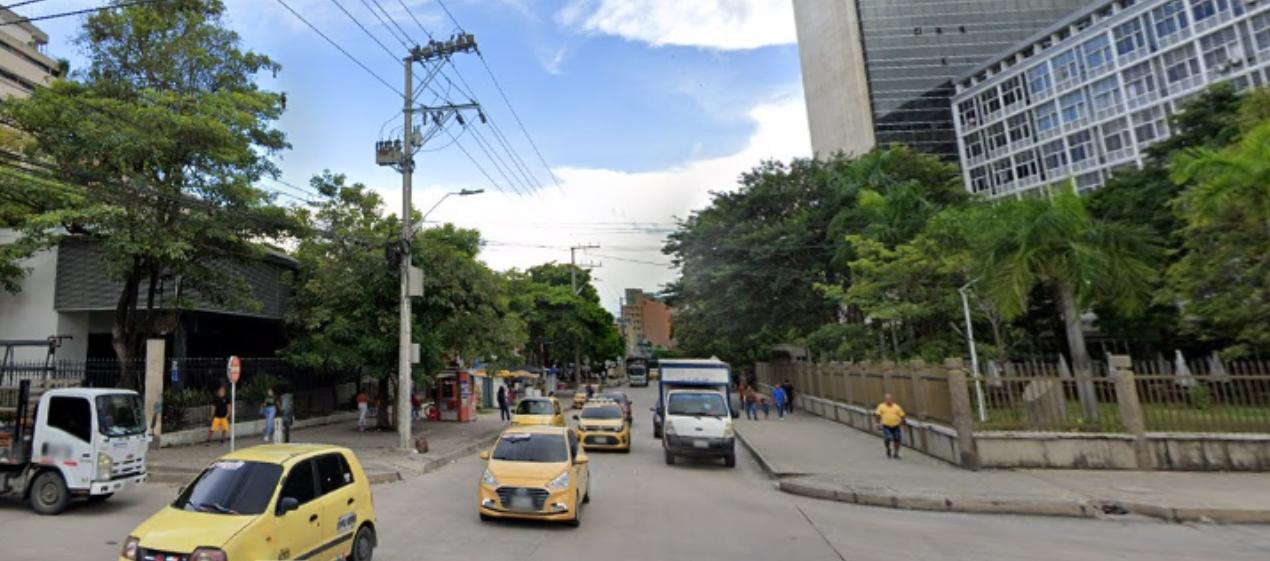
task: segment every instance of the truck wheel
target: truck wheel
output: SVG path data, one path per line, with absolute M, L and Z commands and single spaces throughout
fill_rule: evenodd
M 663 434 L 662 435 L 662 430 L 660 424 L 654 424 L 653 436 L 658 439 L 662 438 Z
M 724 457 L 724 466 L 730 468 L 734 468 L 736 464 L 736 457 L 734 453 L 733 454 L 729 454 Z
M 109 498 L 113 496 L 113 493 L 106 493 L 108 494 L 96 495 L 91 495 L 87 498 L 87 502 L 91 504 L 98 504 L 106 502 Z
M 668 465 L 674 465 L 675 461 L 675 457 L 673 453 L 669 450 L 665 450 L 665 463 Z
M 70 500 L 69 492 L 61 475 L 54 471 L 44 471 L 34 479 L 29 491 L 31 508 L 41 515 L 55 515 L 64 511 Z

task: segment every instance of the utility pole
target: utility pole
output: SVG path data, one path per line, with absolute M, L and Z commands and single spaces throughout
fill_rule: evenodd
M 589 244 L 585 245 L 574 246 L 570 247 L 571 259 L 571 282 L 572 294 L 579 295 L 579 289 L 577 285 L 577 278 L 576 273 L 578 269 L 576 258 L 576 254 L 577 250 L 597 249 L 601 246 L 597 244 Z M 580 348 L 575 346 L 575 372 L 578 378 L 578 382 L 581 382 Z M 588 268 L 598 268 L 598 264 L 588 264 Z
M 399 449 L 414 450 L 411 422 L 412 364 L 416 360 L 411 330 L 412 310 L 411 296 L 422 295 L 422 271 L 414 268 L 411 261 L 412 227 L 412 183 L 414 167 L 414 156 L 426 142 L 441 131 L 453 117 L 460 125 L 467 126 L 461 112 L 465 110 L 475 110 L 483 123 L 486 118 L 476 103 L 443 105 L 419 108 L 429 129 L 423 134 L 414 125 L 415 106 L 413 64 L 422 63 L 426 68 L 424 87 L 435 77 L 452 54 L 476 51 L 475 37 L 470 34 L 461 33 L 446 41 L 431 40 L 427 45 L 410 49 L 409 55 L 403 58 L 404 75 L 403 124 L 402 139 L 376 142 L 376 161 L 378 165 L 394 167 L 402 174 L 402 225 L 401 238 L 393 250 L 398 261 L 400 281 L 399 324 L 399 352 L 396 414 L 399 437 Z M 412 269 L 415 269 L 416 282 L 411 283 Z

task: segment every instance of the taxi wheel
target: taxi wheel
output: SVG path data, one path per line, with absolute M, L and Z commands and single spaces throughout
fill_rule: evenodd
M 581 500 L 575 501 L 576 507 L 574 511 L 574 517 L 571 519 L 566 521 L 567 525 L 575 528 L 580 526 L 581 520 Z
M 582 503 L 589 503 L 591 499 L 590 494 L 590 489 L 589 482 L 585 493 L 582 500 Z
M 45 471 L 37 476 L 31 486 L 29 499 L 31 507 L 38 513 L 42 515 L 55 515 L 60 513 L 67 507 L 70 497 L 64 481 L 60 474 L 54 471 Z
M 488 522 L 494 520 L 494 517 L 491 516 L 484 513 L 485 512 L 480 512 L 479 515 L 481 521 L 484 522 Z
M 373 552 L 375 541 L 374 531 L 368 526 L 362 526 L 358 531 L 354 539 L 351 557 L 352 561 L 371 561 L 373 557 Z

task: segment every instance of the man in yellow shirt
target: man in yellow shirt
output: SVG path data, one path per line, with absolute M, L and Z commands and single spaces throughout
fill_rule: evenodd
M 879 404 L 875 412 L 875 417 L 883 433 L 885 447 L 888 458 L 899 459 L 902 442 L 902 425 L 906 424 L 906 415 L 904 411 L 895 401 L 893 395 L 887 393 L 884 397 L 884 402 Z

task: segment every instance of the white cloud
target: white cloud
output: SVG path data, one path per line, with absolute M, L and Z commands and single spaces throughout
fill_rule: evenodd
M 538 50 L 538 60 L 540 65 L 544 71 L 553 76 L 562 74 L 562 66 L 568 54 L 568 46 L 562 46 L 556 49 L 542 48 Z
M 579 255 L 579 260 L 603 263 L 594 273 L 605 307 L 615 311 L 620 293 L 627 287 L 654 290 L 677 276 L 660 251 L 669 224 L 710 203 L 710 192 L 735 190 L 738 175 L 766 159 L 786 160 L 811 154 L 802 95 L 788 95 L 752 109 L 748 114 L 756 126 L 745 148 L 729 156 L 691 161 L 665 170 L 637 172 L 590 168 L 556 168 L 562 187 L 544 187 L 535 198 L 510 198 L 493 191 L 474 197 L 450 197 L 429 219 L 480 229 L 489 244 L 481 257 L 495 269 L 525 268 L 548 261 L 568 262 L 570 245 L 596 243 L 602 247 Z M 434 186 L 418 191 L 414 201 L 417 208 L 428 208 L 450 189 Z M 388 201 L 399 201 L 399 196 L 385 192 Z M 629 260 L 667 264 L 660 267 Z M 612 231 L 623 224 L 629 227 L 619 232 Z
M 723 50 L 740 50 L 795 43 L 796 36 L 792 3 L 788 0 L 573 0 L 557 13 L 557 19 L 561 24 L 587 32 L 612 35 L 657 46 L 671 45 L 700 47 Z

